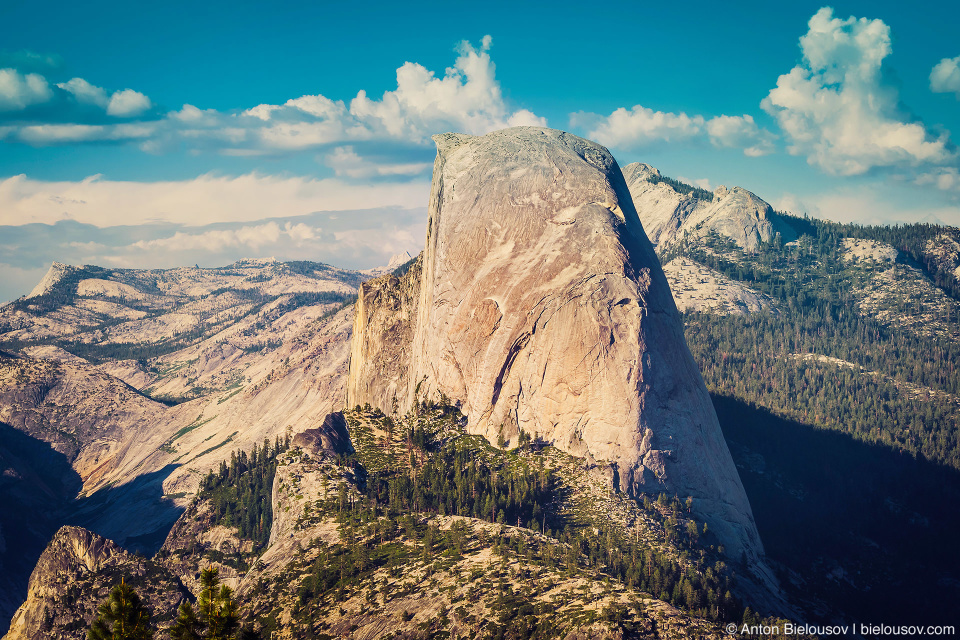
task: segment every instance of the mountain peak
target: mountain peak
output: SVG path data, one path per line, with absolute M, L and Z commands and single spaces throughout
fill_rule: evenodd
M 763 553 L 746 497 L 723 439 L 712 404 L 684 340 L 682 323 L 658 260 L 640 224 L 616 161 L 603 146 L 561 131 L 524 126 L 457 140 L 457 144 L 438 144 L 423 265 L 400 278 L 382 278 L 362 284 L 355 318 L 347 406 L 369 404 L 389 413 L 409 410 L 426 400 L 448 400 L 462 408 L 470 432 L 514 445 L 523 433 L 598 465 L 614 487 L 631 495 L 665 493 L 693 497 L 699 513 L 733 556 L 757 558 Z
M 66 276 L 79 270 L 81 268 L 54 261 L 45 275 L 26 297 L 31 298 L 43 296 L 53 290 Z
M 414 259 L 408 250 L 392 255 L 386 266 L 379 266 L 361 272 L 369 276 L 374 277 L 386 274 L 391 273 L 399 267 Z
M 770 242 L 778 233 L 786 243 L 795 239 L 795 232 L 774 213 L 770 205 L 748 190 L 735 186 L 731 188 L 721 185 L 713 192 L 712 198 L 700 197 L 696 188 L 662 177 L 657 170 L 641 163 L 634 163 L 624 168 L 624 175 L 639 217 L 648 236 L 657 246 L 659 254 L 686 236 L 701 236 L 713 232 L 730 239 L 743 250 L 755 252 L 762 242 Z
M 414 257 L 407 251 L 393 255 L 388 263 L 386 270 L 391 271 L 410 261 Z
M 630 180 L 650 180 L 651 178 L 658 179 L 662 177 L 661 172 L 656 168 L 647 164 L 639 162 L 634 162 L 623 167 L 622 171 L 629 184 Z

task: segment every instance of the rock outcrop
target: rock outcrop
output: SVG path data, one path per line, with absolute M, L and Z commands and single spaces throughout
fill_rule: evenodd
M 923 252 L 927 257 L 929 269 L 937 273 L 955 286 L 960 285 L 960 230 L 947 228 L 941 233 L 926 242 Z
M 227 526 L 218 521 L 215 507 L 210 499 L 198 496 L 183 513 L 172 528 L 158 553 L 153 558 L 174 574 L 185 587 L 195 594 L 201 593 L 200 574 L 203 568 L 216 567 L 222 582 L 234 590 L 239 584 L 242 564 L 255 561 L 254 543 L 250 540 L 239 538 L 237 526 Z
M 14 615 L 4 640 L 44 640 L 51 638 L 83 640 L 95 616 L 97 607 L 107 596 L 111 588 L 122 579 L 135 588 L 153 614 L 153 622 L 164 629 L 170 625 L 179 603 L 188 594 L 180 583 L 168 570 L 152 561 L 129 553 L 109 540 L 79 527 L 63 527 L 58 531 L 41 556 L 30 578 L 27 599 Z
M 633 163 L 623 167 L 623 173 L 639 217 L 650 240 L 657 245 L 658 253 L 687 236 L 700 236 L 713 232 L 730 239 L 745 251 L 755 251 L 762 242 L 771 242 L 778 233 L 784 243 L 797 239 L 794 230 L 774 213 L 770 205 L 752 193 L 739 187 L 719 187 L 710 199 L 704 198 L 701 190 L 683 194 L 663 180 L 659 170 L 642 163 Z
M 680 256 L 663 265 L 664 272 L 669 283 L 675 303 L 680 311 L 710 312 L 720 315 L 753 313 L 763 311 L 778 313 L 776 302 L 768 295 L 750 288 L 743 283 L 731 279 L 716 271 L 688 258 Z
M 350 405 L 368 403 L 390 413 L 395 387 L 401 411 L 426 398 L 447 398 L 460 405 L 469 420 L 468 429 L 495 441 L 501 436 L 513 444 L 521 430 L 569 452 L 609 466 L 615 486 L 632 494 L 665 492 L 693 497 L 696 510 L 732 554 L 755 558 L 762 553 L 751 510 L 725 444 L 710 399 L 684 340 L 682 324 L 660 264 L 645 234 L 619 166 L 604 147 L 561 131 L 521 126 L 477 137 L 455 134 L 434 136 L 438 147 L 416 309 L 391 296 L 362 295 L 357 307 L 348 394 Z M 377 379 L 378 366 L 394 361 L 389 385 Z M 379 330 L 396 319 L 397 333 L 386 342 Z
M 339 466 L 325 453 L 313 454 L 303 451 L 292 450 L 281 456 L 274 479 L 272 490 L 272 502 L 273 520 L 267 549 L 261 557 L 262 562 L 267 565 L 287 562 L 303 539 L 318 536 L 338 540 L 335 524 L 332 528 L 328 522 L 312 533 L 304 533 L 317 523 L 312 521 L 310 513 L 317 506 L 312 502 L 318 499 L 323 500 L 337 494 L 341 486 L 355 496 L 359 495 L 354 487 L 359 482 L 353 468 Z
M 416 317 L 420 296 L 420 283 L 422 260 L 420 256 L 407 272 L 398 278 L 389 274 L 361 284 L 355 309 L 354 328 L 363 328 L 363 337 L 351 341 L 350 365 L 347 382 L 347 408 L 368 402 L 390 413 L 395 413 L 403 402 L 405 410 L 409 408 L 407 383 Z
M 892 264 L 897 262 L 900 254 L 896 248 L 889 244 L 867 239 L 843 238 L 841 245 L 841 259 L 848 263 L 865 263 L 879 265 L 886 263 Z
M 350 454 L 354 451 L 347 428 L 347 424 L 343 412 L 332 412 L 326 416 L 323 422 L 319 427 L 307 430 L 296 435 L 293 440 L 293 445 L 301 447 L 313 457 L 318 457 L 324 455 Z

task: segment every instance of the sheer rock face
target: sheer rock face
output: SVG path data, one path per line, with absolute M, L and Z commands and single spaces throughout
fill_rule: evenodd
M 350 364 L 346 387 L 347 407 L 368 403 L 389 414 L 400 408 L 408 395 L 406 386 L 410 365 L 410 351 L 420 295 L 421 256 L 404 275 L 398 278 L 388 274 L 361 284 L 355 310 L 353 330 L 362 332 L 362 337 L 351 341 Z
M 409 362 L 402 411 L 424 397 L 447 397 L 460 404 L 472 432 L 513 442 L 521 430 L 571 453 L 610 464 L 614 484 L 631 494 L 664 492 L 693 497 L 697 509 L 731 554 L 755 557 L 762 552 L 749 505 L 726 446 L 708 394 L 684 340 L 682 324 L 658 260 L 644 232 L 618 165 L 605 148 L 567 133 L 522 126 L 477 137 L 453 134 L 438 136 L 427 236 L 409 353 L 392 354 Z M 356 360 L 371 344 L 383 345 L 357 314 L 349 396 L 351 403 L 369 402 L 389 412 L 384 393 L 373 393 L 370 363 Z M 364 366 L 367 374 L 354 376 Z
M 756 251 L 761 242 L 769 242 L 779 233 L 783 242 L 795 241 L 797 234 L 773 210 L 771 206 L 753 193 L 739 187 L 728 189 L 722 185 L 714 192 L 712 200 L 703 200 L 692 194 L 681 194 L 666 182 L 660 182 L 661 174 L 657 169 L 642 163 L 633 163 L 623 167 L 623 173 L 639 217 L 651 241 L 656 244 L 659 252 L 688 235 L 703 235 L 712 231 L 729 238 L 745 251 Z
M 73 273 L 77 271 L 76 267 L 58 262 L 53 262 L 49 270 L 37 285 L 31 291 L 26 297 L 33 298 L 41 296 L 55 289 L 58 283 L 59 283 Z

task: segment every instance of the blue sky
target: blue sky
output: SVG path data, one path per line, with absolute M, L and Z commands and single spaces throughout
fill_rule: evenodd
M 218 266 L 246 256 L 317 260 L 357 269 L 386 263 L 392 254 L 421 248 L 434 149 L 429 135 L 450 130 L 481 133 L 513 124 L 547 124 L 606 144 L 622 164 L 641 160 L 699 186 L 741 185 L 780 208 L 838 220 L 890 223 L 933 219 L 960 226 L 960 163 L 955 142 L 960 133 L 960 10 L 952 3 L 733 3 L 718 10 L 714 3 L 555 3 L 366 3 L 120 2 L 0 4 L 0 22 L 8 26 L 0 43 L 0 301 L 27 293 L 52 260 L 122 267 Z

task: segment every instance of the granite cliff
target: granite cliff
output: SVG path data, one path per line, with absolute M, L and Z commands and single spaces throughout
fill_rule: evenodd
M 457 134 L 438 135 L 425 251 L 419 264 L 401 278 L 386 277 L 363 285 L 357 309 L 347 394 L 348 406 L 369 404 L 386 412 L 405 412 L 423 400 L 451 400 L 468 416 L 468 431 L 515 444 L 522 432 L 599 465 L 618 489 L 632 495 L 666 493 L 693 497 L 696 510 L 732 554 L 756 558 L 763 554 L 751 510 L 723 439 L 711 401 L 685 343 L 682 324 L 660 264 L 642 226 L 620 168 L 605 148 L 570 134 L 542 128 L 519 127 L 476 137 Z

